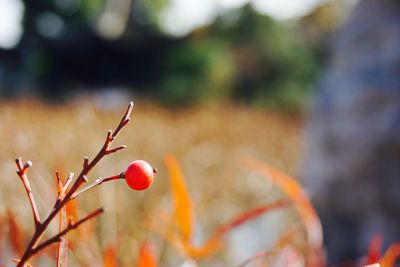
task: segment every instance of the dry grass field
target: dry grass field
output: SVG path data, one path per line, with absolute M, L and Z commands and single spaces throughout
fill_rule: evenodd
M 121 173 L 134 159 L 144 159 L 159 169 L 153 186 L 149 190 L 141 192 L 133 191 L 120 181 L 105 184 L 83 195 L 78 199 L 80 216 L 100 206 L 106 207 L 106 213 L 70 235 L 71 243 L 70 266 L 101 266 L 107 248 L 115 248 L 119 266 L 133 266 L 142 240 L 147 239 L 153 240 L 156 252 L 164 266 L 176 266 L 179 259 L 168 257 L 172 252 L 159 237 L 148 230 L 148 220 L 158 209 L 168 210 L 170 205 L 168 177 L 164 164 L 165 155 L 174 154 L 181 164 L 196 210 L 197 229 L 196 240 L 200 243 L 213 227 L 254 206 L 277 198 L 277 193 L 265 182 L 240 165 L 238 158 L 245 154 L 269 163 L 291 174 L 295 174 L 302 151 L 302 119 L 276 112 L 229 105 L 219 106 L 207 106 L 171 111 L 146 102 L 136 102 L 132 116 L 133 121 L 118 137 L 116 144 L 126 144 L 127 148 L 104 159 L 94 170 L 88 179 L 93 181 L 97 176 L 105 176 Z M 78 101 L 65 105 L 51 105 L 33 101 L 17 102 L 4 102 L 0 104 L 0 215 L 11 211 L 23 231 L 22 244 L 27 241 L 33 230 L 32 217 L 24 190 L 16 174 L 14 159 L 19 156 L 34 163 L 29 173 L 33 191 L 38 203 L 39 210 L 43 217 L 49 212 L 56 197 L 55 169 L 64 174 L 70 172 L 79 173 L 84 156 L 93 157 L 103 144 L 107 129 L 115 129 L 129 100 L 118 108 L 107 110 L 97 103 L 88 101 Z M 237 248 L 229 245 L 225 251 L 219 255 L 217 263 L 208 262 L 200 266 L 229 266 L 249 255 L 237 253 Z M 50 248 L 49 253 L 35 257 L 32 263 L 36 266 L 55 266 L 47 255 L 55 252 Z M 282 222 L 273 219 L 258 227 L 264 227 L 268 233 L 282 231 Z M 10 245 L 4 237 L 0 244 L 3 249 L 3 256 L 18 257 L 9 249 Z M 243 240 L 242 236 L 233 234 L 227 238 L 233 244 L 238 240 Z M 0 266 L 9 266 L 10 260 L 0 258 Z M 57 232 L 57 225 L 51 225 L 50 234 Z M 251 249 L 257 244 L 246 244 L 245 249 Z M 263 245 L 272 244 L 272 240 L 264 240 Z M 246 227 L 235 230 L 246 232 Z

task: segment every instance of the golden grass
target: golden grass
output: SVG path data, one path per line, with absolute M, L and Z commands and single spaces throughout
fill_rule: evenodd
M 174 154 L 182 165 L 188 185 L 197 208 L 197 219 L 210 229 L 253 205 L 276 198 L 276 192 L 272 192 L 260 179 L 254 179 L 238 165 L 238 157 L 249 155 L 270 163 L 293 175 L 302 151 L 301 134 L 301 119 L 277 113 L 234 106 L 205 106 L 176 111 L 170 111 L 148 103 L 136 102 L 132 116 L 133 123 L 120 134 L 115 144 L 126 144 L 128 148 L 106 158 L 95 169 L 89 179 L 93 180 L 98 176 L 106 176 L 122 172 L 133 159 L 145 159 L 159 170 L 152 188 L 143 192 L 132 191 L 121 181 L 106 184 L 83 195 L 78 202 L 81 215 L 102 205 L 109 211 L 97 221 L 96 225 L 88 226 L 80 232 L 80 239 L 76 239 L 76 233 L 71 233 L 72 245 L 71 266 L 78 262 L 82 266 L 91 266 L 85 262 L 93 258 L 101 258 L 100 252 L 117 241 L 118 258 L 122 266 L 129 266 L 138 253 L 142 240 L 148 237 L 147 223 L 151 214 L 161 207 L 170 206 L 167 176 L 163 161 L 165 154 Z M 29 178 L 43 218 L 50 209 L 56 196 L 56 185 L 54 175 L 56 169 L 65 174 L 80 171 L 83 156 L 93 157 L 103 143 L 107 130 L 116 127 L 127 103 L 121 104 L 121 109 L 108 113 L 91 102 L 80 101 L 61 106 L 57 106 L 34 102 L 0 103 L 0 215 L 12 208 L 18 222 L 22 225 L 28 237 L 32 231 L 33 223 L 25 193 L 15 172 L 14 158 L 20 156 L 33 162 Z M 84 237 L 90 227 L 97 230 L 95 236 Z M 93 252 L 80 248 L 89 243 L 93 248 Z M 58 227 L 54 224 L 49 231 L 56 232 Z M 33 262 L 45 264 L 45 258 Z

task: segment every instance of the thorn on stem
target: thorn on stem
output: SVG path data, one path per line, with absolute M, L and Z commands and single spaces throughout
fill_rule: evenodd
M 86 168 L 88 166 L 89 162 L 89 158 L 86 156 L 84 156 L 83 168 Z
M 84 175 L 83 174 L 82 178 L 84 182 L 88 182 L 88 178 Z
M 16 173 L 18 173 L 23 170 L 22 158 L 20 157 L 19 157 L 15 159 L 16 164 L 19 171 Z
M 124 122 L 123 124 L 124 126 L 130 123 L 131 122 L 131 118 L 127 118 Z
M 107 132 L 107 140 L 110 141 L 114 140 L 114 137 L 112 135 L 112 131 L 110 128 Z
M 115 148 L 106 150 L 106 154 L 110 154 L 118 151 L 123 149 L 127 147 L 126 145 L 121 145 L 123 146 L 119 146 Z
M 59 172 L 56 170 L 55 172 L 57 180 L 60 181 L 61 180 L 60 177 Z

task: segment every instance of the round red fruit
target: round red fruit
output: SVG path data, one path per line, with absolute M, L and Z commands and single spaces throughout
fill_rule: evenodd
M 136 160 L 132 162 L 131 162 L 126 171 L 125 172 L 125 180 L 129 187 L 130 187 L 135 190 L 144 190 L 148 188 L 152 183 L 154 178 L 154 173 L 157 171 L 151 167 L 150 164 L 143 160 Z

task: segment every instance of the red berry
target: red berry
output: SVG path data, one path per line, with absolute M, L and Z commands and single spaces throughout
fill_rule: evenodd
M 130 187 L 135 190 L 144 190 L 148 188 L 152 183 L 154 178 L 154 173 L 157 171 L 151 167 L 150 164 L 145 161 L 141 160 L 136 160 L 130 163 L 130 164 L 125 172 L 125 180 L 129 187 Z

